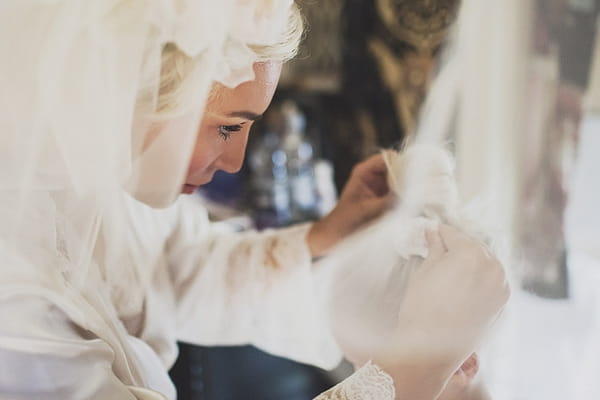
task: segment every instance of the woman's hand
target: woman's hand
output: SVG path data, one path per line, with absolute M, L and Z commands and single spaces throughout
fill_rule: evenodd
M 496 316 L 508 299 L 509 291 L 503 267 L 498 260 L 487 251 L 484 244 L 447 225 L 440 225 L 439 232 L 428 232 L 429 255 L 419 267 L 415 269 L 409 279 L 399 315 L 399 334 L 412 341 L 414 353 L 419 350 L 430 354 L 433 350 L 455 354 L 459 345 L 472 343 L 495 320 Z M 414 335 L 409 338 L 406 334 L 415 327 Z M 469 355 L 474 349 L 467 349 L 464 353 Z M 429 341 L 428 335 L 437 340 Z
M 314 223 L 308 234 L 307 241 L 313 257 L 322 256 L 341 240 L 380 215 L 390 206 L 392 197 L 387 182 L 387 168 L 381 154 L 377 154 L 358 164 L 354 167 L 350 177 L 343 190 L 336 206 L 326 217 Z
M 449 226 L 441 225 L 438 232 L 429 233 L 429 254 L 423 263 L 412 272 L 398 316 L 397 330 L 387 341 L 387 345 L 373 360 L 392 375 L 400 398 L 421 399 L 434 399 L 440 393 L 449 377 L 476 348 L 484 335 L 494 322 L 510 296 L 510 292 L 503 267 L 498 260 L 489 253 L 481 242 L 471 238 Z

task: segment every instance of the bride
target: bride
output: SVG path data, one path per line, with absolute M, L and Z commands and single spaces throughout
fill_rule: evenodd
M 225 234 L 212 233 L 205 210 L 190 197 L 181 196 L 210 181 L 215 171 L 236 172 L 241 166 L 250 128 L 268 107 L 279 78 L 282 62 L 293 56 L 303 31 L 298 7 L 291 1 L 93 0 L 13 0 L 0 5 L 0 51 L 6 56 L 0 68 L 0 161 L 0 399 L 175 399 L 175 392 L 167 373 L 176 357 L 176 340 L 207 345 L 251 343 L 269 352 L 326 368 L 334 367 L 346 351 L 364 364 L 356 373 L 319 399 L 435 399 L 459 365 L 474 351 L 476 335 L 490 325 L 506 300 L 507 292 L 501 265 L 474 240 L 446 224 L 428 233 L 428 253 L 402 301 L 419 307 L 404 307 L 385 352 L 341 346 L 331 331 L 323 288 L 325 268 L 311 261 L 328 254 L 339 242 L 386 212 L 394 196 L 388 186 L 388 171 L 382 156 L 375 156 L 356 166 L 333 212 L 318 222 L 275 231 Z M 418 344 L 436 343 L 442 334 L 457 338 L 465 333 L 472 340 L 458 341 L 453 351 L 420 352 Z M 446 328 L 443 333 L 429 328 L 438 323 Z

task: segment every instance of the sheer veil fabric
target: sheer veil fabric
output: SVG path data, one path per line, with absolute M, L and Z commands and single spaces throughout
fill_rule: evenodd
M 128 283 L 142 279 L 136 271 L 123 268 L 122 259 L 138 257 L 127 245 L 123 227 L 128 224 L 127 195 L 156 207 L 169 205 L 181 189 L 200 118 L 212 83 L 218 81 L 230 87 L 252 78 L 252 63 L 257 59 L 249 46 L 274 44 L 285 29 L 292 0 L 38 0 L 11 0 L 0 3 L 0 160 L 0 302 L 28 291 L 59 305 L 81 328 L 94 332 L 117 320 L 110 305 L 112 293 L 103 291 L 97 283 L 108 281 L 107 287 L 128 288 Z M 332 291 L 334 329 L 341 340 L 374 344 L 373 332 L 388 328 L 400 296 L 388 295 L 390 282 L 406 281 L 407 274 L 425 254 L 423 231 L 441 221 L 462 226 L 457 202 L 439 203 L 440 196 L 455 196 L 456 184 L 450 158 L 438 147 L 459 125 L 461 137 L 471 138 L 492 126 L 505 127 L 514 119 L 520 73 L 513 66 L 524 66 L 517 38 L 503 35 L 503 27 L 512 26 L 528 8 L 529 1 L 509 0 L 494 5 L 503 12 L 489 12 L 487 1 L 464 0 L 458 28 L 429 100 L 416 138 L 423 147 L 413 150 L 414 160 L 400 159 L 411 166 L 402 190 L 403 201 L 381 228 L 356 239 L 357 249 L 372 247 L 366 252 L 384 247 L 376 262 L 355 257 L 349 264 L 359 266 Z M 174 44 L 196 62 L 177 98 L 177 107 L 166 114 L 158 112 L 162 51 L 166 44 Z M 378 368 L 367 366 L 363 381 L 358 373 L 342 397 L 340 389 L 331 398 L 391 400 L 394 392 L 390 381 Z M 364 280 L 367 265 L 383 266 L 374 280 Z M 478 181 L 459 166 L 459 186 Z M 465 85 L 464 67 L 478 65 L 469 77 L 470 85 Z M 504 83 L 492 86 L 501 96 L 486 95 L 489 81 Z M 472 124 L 486 110 L 486 127 Z M 364 312 L 356 313 L 341 308 L 346 301 Z M 491 37 L 472 33 L 486 30 L 481 27 L 495 27 Z M 357 299 L 356 283 L 368 291 Z M 129 381 L 143 385 L 143 377 L 131 376 Z M 142 294 L 124 290 L 131 301 Z M 374 309 L 383 310 L 381 304 L 392 304 L 381 313 L 368 314 Z M 493 62 L 483 65 L 476 60 L 489 57 Z M 398 237 L 397 223 L 407 223 Z M 407 262 L 396 269 L 398 258 Z M 513 79 L 504 81 L 506 70 Z M 130 287 L 146 288 L 143 282 Z M 117 359 L 128 355 L 114 354 Z
M 121 225 L 126 223 L 123 191 L 152 206 L 167 206 L 179 194 L 196 136 L 196 130 L 212 83 L 218 81 L 231 87 L 253 77 L 252 63 L 257 59 L 250 46 L 268 46 L 278 41 L 286 27 L 292 1 L 227 0 L 215 2 L 211 0 L 91 0 L 86 2 L 67 0 L 20 0 L 3 2 L 0 6 L 0 48 L 4 61 L 0 67 L 2 94 L 0 98 L 0 196 L 2 219 L 0 234 L 2 282 L 29 284 L 46 280 L 45 285 L 60 292 L 66 287 L 85 287 L 90 267 L 100 262 L 94 254 L 102 247 L 102 268 L 115 269 L 117 281 L 131 278 L 124 269 L 110 264 L 121 255 Z M 157 101 L 160 90 L 161 52 L 166 44 L 175 45 L 196 62 L 177 95 L 176 106 L 166 114 L 157 112 Z
M 387 161 L 391 187 L 404 206 L 396 208 L 339 247 L 329 261 L 328 269 L 332 275 L 328 288 L 330 313 L 334 334 L 350 360 L 360 365 L 372 358 L 393 352 L 398 332 L 398 317 L 404 301 L 404 295 L 413 275 L 428 254 L 426 231 L 436 231 L 440 223 L 452 225 L 473 235 L 479 234 L 464 212 L 458 193 L 454 169 L 454 158 L 441 146 L 429 144 L 412 144 L 399 153 L 389 152 L 383 153 Z M 452 349 L 458 342 L 459 338 L 448 337 L 445 343 L 427 343 L 424 347 L 411 349 L 422 356 L 431 353 L 432 357 L 437 355 L 435 347 Z M 410 179 L 413 175 L 420 175 L 419 182 Z M 423 302 L 437 300 L 422 298 Z M 446 327 L 438 326 L 438 330 L 442 331 Z
M 9 302 L 23 294 L 38 296 L 55 305 L 83 330 L 97 334 L 118 350 L 123 330 L 115 325 L 118 318 L 111 303 L 117 299 L 124 303 L 141 302 L 148 282 L 139 282 L 145 276 L 125 265 L 139 265 L 142 258 L 127 244 L 129 196 L 154 207 L 168 206 L 180 192 L 196 137 L 197 129 L 211 85 L 217 81 L 231 87 L 253 78 L 252 64 L 258 59 L 250 46 L 268 46 L 277 43 L 286 29 L 292 0 L 13 0 L 0 3 L 0 49 L 3 61 L 0 66 L 0 229 L 0 301 Z M 195 62 L 174 102 L 175 106 L 166 113 L 158 109 L 161 80 L 161 57 L 165 45 L 175 46 Z M 131 385 L 145 387 L 144 378 L 130 371 L 121 371 Z M 124 366 L 136 356 L 116 353 L 114 364 Z
M 453 225 L 471 236 L 499 245 L 514 235 L 519 162 L 519 138 L 525 134 L 523 119 L 526 96 L 526 72 L 530 60 L 528 52 L 530 30 L 532 26 L 532 1 L 511 0 L 495 4 L 473 0 L 464 0 L 453 32 L 441 57 L 439 70 L 425 103 L 413 139 L 399 155 L 386 153 L 391 179 L 390 187 L 398 194 L 396 207 L 382 218 L 344 243 L 330 260 L 329 303 L 333 332 L 345 353 L 357 366 L 372 358 L 393 358 L 406 344 L 393 343 L 397 330 L 398 312 L 402 307 L 407 288 L 427 253 L 425 231 L 433 229 L 440 223 Z M 444 336 L 445 326 L 436 326 L 434 330 L 441 333 L 437 343 L 412 342 L 410 351 L 413 356 L 434 357 L 451 354 L 457 367 L 487 339 L 497 320 L 494 316 L 483 329 L 464 326 L 465 337 Z M 499 256 L 510 270 L 511 254 L 498 246 Z M 450 142 L 456 151 L 453 156 L 445 150 Z M 423 302 L 435 302 L 435 298 L 422 298 Z M 486 365 L 493 365 L 497 360 L 486 361 Z

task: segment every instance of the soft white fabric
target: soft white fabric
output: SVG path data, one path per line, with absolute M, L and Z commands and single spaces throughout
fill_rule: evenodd
M 53 399 L 126 398 L 151 399 L 174 398 L 174 392 L 166 371 L 176 358 L 175 340 L 181 340 L 199 344 L 234 344 L 251 343 L 275 354 L 327 368 L 334 367 L 340 360 L 340 353 L 328 330 L 318 291 L 318 275 L 314 272 L 305 240 L 308 225 L 273 232 L 238 234 L 212 235 L 205 209 L 189 197 L 164 210 L 154 210 L 131 199 L 127 200 L 131 221 L 126 246 L 130 251 L 123 259 L 122 268 L 132 270 L 134 277 L 120 282 L 102 268 L 90 268 L 89 285 L 83 293 L 70 289 L 42 276 L 38 282 L 19 283 L 1 282 L 0 291 L 0 398 L 16 399 L 49 398 Z
M 0 282 L 11 282 L 18 274 L 20 282 L 34 282 L 41 276 L 76 286 L 85 281 L 101 232 L 105 250 L 103 255 L 105 270 L 115 266 L 126 275 L 131 271 L 118 267 L 119 252 L 127 240 L 126 216 L 121 203 L 123 188 L 140 200 L 155 206 L 169 205 L 180 192 L 194 147 L 199 123 L 209 91 L 216 80 L 232 87 L 253 77 L 253 64 L 259 57 L 250 46 L 267 46 L 280 42 L 288 24 L 292 0 L 7 0 L 0 2 L 0 52 L 6 56 L 0 66 L 0 259 Z M 159 104 L 159 95 L 165 95 L 164 85 L 177 88 L 177 83 L 162 82 L 164 71 L 181 72 L 182 86 Z M 164 47 L 178 47 L 188 57 L 187 62 L 162 65 Z M 117 280 L 129 280 L 128 275 Z
M 88 287 L 84 294 L 68 290 L 63 294 L 61 284 L 50 279 L 14 284 L 4 281 L 0 289 L 0 355 L 0 399 L 113 399 L 175 399 L 175 392 L 166 372 L 176 358 L 175 340 L 207 345 L 251 343 L 269 352 L 329 369 L 339 362 L 341 355 L 331 336 L 319 293 L 319 275 L 312 266 L 305 239 L 309 224 L 275 232 L 213 235 L 204 209 L 192 199 L 183 199 L 167 210 L 155 210 L 131 199 L 125 199 L 131 220 L 128 247 L 132 252 L 124 260 L 123 268 L 130 268 L 134 276 L 131 280 L 116 281 L 101 268 L 90 270 L 89 282 L 103 281 L 102 287 Z M 393 399 L 392 379 L 378 368 L 369 364 L 318 399 Z M 97 279 L 96 272 L 102 272 L 102 279 Z
M 175 393 L 163 366 L 154 352 L 138 339 L 129 335 L 123 347 L 129 345 L 139 361 L 137 365 L 144 370 L 136 371 L 146 376 L 140 376 L 147 388 L 137 387 L 125 371 L 120 371 L 115 365 L 118 358 L 115 353 L 123 350 L 113 348 L 107 341 L 77 327 L 63 311 L 46 299 L 30 294 L 23 294 L 6 299 L 0 303 L 0 316 L 4 322 L 0 329 L 0 399 L 33 399 L 42 398 L 51 400 L 74 399 L 154 399 L 175 398 Z M 155 390 L 165 394 L 165 396 L 158 394 Z

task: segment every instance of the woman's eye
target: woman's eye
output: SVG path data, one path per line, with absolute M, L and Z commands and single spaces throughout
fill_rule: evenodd
M 241 130 L 242 126 L 238 124 L 239 125 L 227 125 L 219 126 L 219 133 L 222 137 L 224 141 L 226 141 L 230 138 L 231 134 L 237 132 Z

